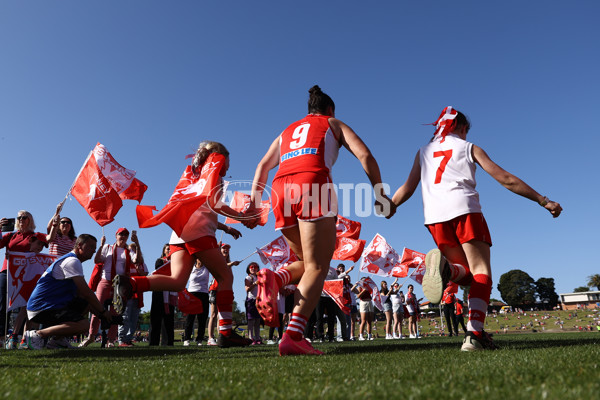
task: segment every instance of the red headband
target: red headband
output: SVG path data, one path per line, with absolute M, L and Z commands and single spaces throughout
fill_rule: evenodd
M 447 134 L 451 132 L 455 125 L 455 119 L 457 115 L 457 111 L 452 108 L 452 106 L 447 106 L 442 112 L 436 122 L 430 125 L 435 125 L 437 129 L 435 130 L 434 136 L 439 134 L 442 138 L 441 143 L 443 143 Z

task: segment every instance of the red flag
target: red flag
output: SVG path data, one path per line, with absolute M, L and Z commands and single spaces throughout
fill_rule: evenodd
M 260 248 L 259 250 L 272 266 L 275 271 L 295 261 L 298 261 L 298 259 L 294 252 L 290 249 L 287 242 L 282 235 L 270 243 Z
M 363 277 L 355 284 L 367 291 L 371 294 L 372 300 L 375 305 L 381 312 L 383 308 L 381 300 L 381 296 L 378 287 L 372 279 L 368 277 Z
M 384 237 L 377 233 L 369 245 L 365 250 L 361 259 L 359 271 L 381 276 L 390 276 L 394 267 L 399 264 L 399 257 L 397 253 L 386 241 Z
M 403 250 L 402 257 L 399 264 L 395 265 L 392 270 L 392 276 L 402 278 L 408 276 L 408 268 L 417 268 L 424 262 L 425 258 L 425 254 L 411 250 L 405 247 Z
M 101 172 L 94 156 L 91 153 L 79 174 L 71 190 L 73 196 L 99 225 L 104 226 L 113 221 L 116 214 L 122 206 L 122 202 L 121 198 L 106 178 Z
M 324 282 L 323 291 L 335 301 L 335 302 L 346 315 L 350 315 L 350 308 L 348 307 L 347 300 L 343 295 L 343 279 L 336 279 L 334 280 L 327 280 Z
M 402 257 L 400 263 L 407 266 L 407 268 L 417 268 L 423 264 L 425 260 L 425 254 L 406 248 L 404 247 Z
M 205 162 L 199 175 L 194 175 L 191 166 L 187 167 L 181 177 L 172 195 L 167 204 L 160 212 L 155 215 L 152 212 L 156 210 L 156 206 L 145 206 L 137 205 L 136 211 L 138 222 L 140 228 L 146 228 L 155 226 L 161 223 L 166 223 L 180 236 L 189 219 L 195 211 L 207 201 L 210 196 L 216 195 L 219 190 L 217 186 L 221 180 L 220 173 L 225 161 L 225 157 L 218 153 L 211 153 Z
M 247 194 L 240 192 L 235 191 L 231 202 L 230 207 L 236 211 L 241 212 L 245 212 L 249 207 L 251 203 L 251 196 Z M 260 211 L 259 210 L 260 218 L 259 225 L 264 226 L 268 220 L 268 216 L 270 208 L 270 202 L 271 201 L 267 200 L 262 201 Z M 240 221 L 227 217 L 224 224 L 240 223 Z
M 448 282 L 447 286 L 444 291 L 444 294 L 456 294 L 458 291 L 459 285 L 454 282 L 450 281 L 451 282 Z
M 71 189 L 71 193 L 81 205 L 85 208 L 88 213 L 99 225 L 103 226 L 113 221 L 116 214 L 122 206 L 122 199 L 128 199 L 140 201 L 148 187 L 135 177 L 136 172 L 125 168 L 117 162 L 102 144 L 97 143 L 84 164 Z
M 198 298 L 190 293 L 186 288 L 182 291 L 178 292 L 178 308 L 182 313 L 195 315 L 196 314 L 201 314 L 203 311 L 202 301 Z
M 124 191 L 120 193 L 120 197 L 124 200 L 135 200 L 139 203 L 142 199 L 144 194 L 148 187 L 142 182 L 136 178 L 134 178 L 129 187 Z
M 392 269 L 392 271 L 391 276 L 399 278 L 403 278 L 408 276 L 408 266 L 400 264 L 396 264 Z
M 365 240 L 357 240 L 345 237 L 336 237 L 336 245 L 334 253 L 332 259 L 337 260 L 351 260 L 356 263 L 360 258 L 364 249 L 366 242 Z
M 361 223 L 359 222 L 350 220 L 338 215 L 336 225 L 336 237 L 345 237 L 353 239 L 358 239 L 360 234 L 361 228 Z
M 152 271 L 152 275 L 158 275 L 171 276 L 171 267 L 170 263 L 171 261 L 170 260 L 168 261 L 158 268 L 153 272 Z
M 100 171 L 106 178 L 112 187 L 119 195 L 123 200 L 127 199 L 141 201 L 146 190 L 147 186 L 135 177 L 136 171 L 128 169 L 119 164 L 102 144 L 98 143 L 93 150 L 93 154 Z

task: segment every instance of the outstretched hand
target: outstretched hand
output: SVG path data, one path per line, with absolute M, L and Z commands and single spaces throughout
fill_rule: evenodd
M 554 219 L 561 215 L 562 209 L 562 208 L 558 202 L 550 201 L 543 207 L 545 208 L 550 212 Z

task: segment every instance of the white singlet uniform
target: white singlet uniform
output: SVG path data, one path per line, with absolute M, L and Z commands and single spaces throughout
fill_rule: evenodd
M 424 209 L 425 225 L 449 221 L 459 216 L 471 213 L 481 213 L 481 206 L 479 202 L 479 195 L 475 188 L 476 184 L 475 176 L 476 166 L 472 156 L 472 148 L 473 144 L 460 138 L 455 134 L 448 134 L 442 144 L 442 138 L 438 135 L 429 143 L 421 148 L 419 152 L 421 171 L 422 196 Z

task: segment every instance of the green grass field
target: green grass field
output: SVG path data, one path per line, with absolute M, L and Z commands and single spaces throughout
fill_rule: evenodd
M 327 354 L 319 357 L 279 357 L 276 346 L 257 346 L 239 349 L 222 349 L 205 346 L 182 347 L 180 342 L 174 347 L 149 348 L 143 343 L 129 349 L 100 349 L 97 344 L 85 349 L 0 351 L 0 365 L 4 373 L 0 385 L 1 397 L 14 400 L 23 399 L 237 399 L 351 399 L 390 398 L 413 399 L 596 399 L 600 392 L 600 332 L 576 332 L 571 333 L 504 334 L 495 336 L 501 350 L 489 352 L 463 353 L 459 351 L 462 338 L 432 337 L 409 340 L 351 342 L 315 345 Z

